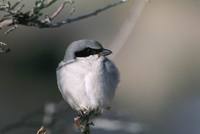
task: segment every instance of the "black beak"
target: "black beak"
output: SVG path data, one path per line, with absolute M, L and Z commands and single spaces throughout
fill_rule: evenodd
M 103 50 L 100 54 L 100 55 L 105 56 L 112 54 L 112 51 L 108 49 L 103 49 Z

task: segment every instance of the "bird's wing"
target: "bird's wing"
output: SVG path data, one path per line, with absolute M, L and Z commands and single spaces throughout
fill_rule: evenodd
M 118 85 L 120 79 L 119 72 L 117 68 L 114 64 L 113 62 L 106 58 L 104 61 L 104 72 L 105 76 L 104 74 L 105 84 L 103 85 L 107 86 L 104 88 L 108 91 L 106 91 L 109 98 L 112 99 L 114 95 L 116 89 Z

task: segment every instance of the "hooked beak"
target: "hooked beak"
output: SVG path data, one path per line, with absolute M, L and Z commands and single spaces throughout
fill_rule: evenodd
M 99 54 L 102 56 L 106 56 L 112 54 L 112 51 L 108 49 L 103 49 L 103 51 Z

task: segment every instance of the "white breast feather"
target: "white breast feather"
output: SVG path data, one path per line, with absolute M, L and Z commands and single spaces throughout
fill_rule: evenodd
M 63 97 L 70 105 L 73 109 L 78 110 L 86 110 L 100 108 L 104 108 L 109 106 L 115 92 L 115 90 L 119 81 L 119 77 L 117 68 L 114 65 L 111 61 L 104 57 L 98 57 L 96 54 L 95 56 L 91 56 L 86 58 L 80 58 L 78 59 L 74 62 L 64 66 L 57 71 L 57 78 L 59 90 L 60 90 Z

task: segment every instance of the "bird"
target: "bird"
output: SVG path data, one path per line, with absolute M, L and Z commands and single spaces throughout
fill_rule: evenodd
M 81 115 L 88 115 L 94 111 L 95 115 L 100 114 L 111 107 L 111 103 L 115 94 L 117 87 L 119 83 L 119 71 L 115 64 L 109 59 L 106 57 L 112 53 L 112 51 L 103 47 L 98 41 L 87 39 L 83 39 L 81 40 L 75 41 L 68 45 L 63 60 L 59 64 L 56 71 L 58 88 L 63 98 L 70 106 L 74 110 Z

